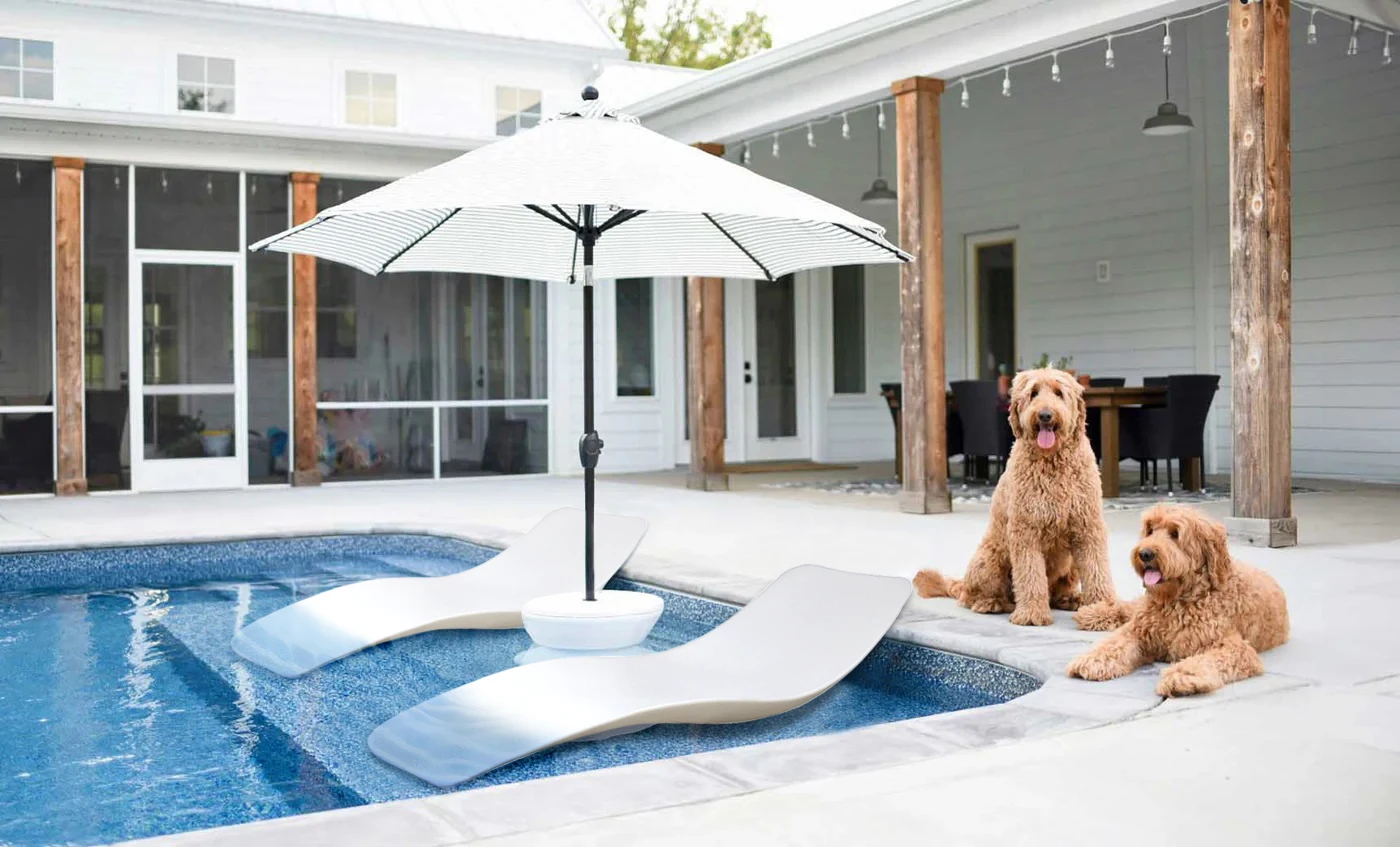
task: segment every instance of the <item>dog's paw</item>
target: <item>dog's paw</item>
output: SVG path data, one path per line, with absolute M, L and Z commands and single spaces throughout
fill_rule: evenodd
M 1019 607 L 1011 614 L 1010 621 L 1013 625 L 1028 626 L 1047 626 L 1053 624 L 1053 617 L 1048 607 L 1040 608 L 1033 608 Z
M 1156 687 L 1156 693 L 1160 696 L 1167 698 L 1207 693 L 1220 687 L 1219 681 L 1215 677 L 1178 664 L 1170 666 L 1163 671 Z
M 1124 624 L 1127 618 L 1125 611 L 1118 602 L 1106 601 L 1081 607 L 1073 617 L 1078 629 L 1089 631 L 1110 631 Z
M 967 607 L 972 611 L 980 614 L 1001 614 L 1011 611 L 1009 605 L 999 599 L 991 598 L 983 598 L 972 601 Z
M 1102 681 L 1112 679 L 1122 675 L 1117 666 L 1110 658 L 1091 651 L 1071 661 L 1066 668 L 1066 675 L 1072 677 L 1095 681 Z
M 1069 593 L 1052 596 L 1050 604 L 1053 609 L 1073 612 L 1079 609 L 1081 604 L 1081 595 L 1077 592 Z

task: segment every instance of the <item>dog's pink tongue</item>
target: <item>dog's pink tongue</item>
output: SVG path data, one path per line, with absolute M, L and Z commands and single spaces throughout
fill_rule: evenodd
M 1154 569 L 1144 571 L 1143 580 L 1144 584 L 1148 586 L 1153 586 L 1159 583 L 1162 578 L 1161 572 Z
M 1037 444 L 1042 449 L 1049 449 L 1054 447 L 1056 440 L 1056 434 L 1053 430 L 1047 429 L 1039 429 L 1037 436 Z

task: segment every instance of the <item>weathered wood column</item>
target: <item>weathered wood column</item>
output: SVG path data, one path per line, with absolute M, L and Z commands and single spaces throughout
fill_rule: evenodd
M 57 433 L 57 472 L 54 490 L 61 496 L 84 494 L 88 491 L 84 445 L 84 393 L 82 240 L 84 159 L 56 157 L 53 161 L 55 190 L 54 275 L 54 312 L 56 382 L 53 396 Z
M 1232 539 L 1272 547 L 1296 545 L 1296 521 L 1291 513 L 1291 249 L 1290 32 L 1290 1 L 1265 0 L 1261 3 L 1230 3 L 1229 80 L 1231 333 L 1233 461 L 1232 476 L 1232 517 L 1227 521 Z
M 915 258 L 901 267 L 902 405 L 902 485 L 900 510 L 919 514 L 951 512 L 947 473 L 947 405 L 945 387 L 945 299 L 943 271 L 940 98 L 945 84 L 939 79 L 915 77 L 895 82 L 898 177 L 899 233 L 902 248 Z
M 295 254 L 293 260 L 293 430 L 295 461 L 292 482 L 293 486 L 313 486 L 321 483 L 316 451 L 317 409 L 316 259 L 311 255 Z M 311 220 L 317 213 L 317 189 L 320 178 L 319 173 L 291 173 L 294 226 Z
M 726 414 L 724 352 L 724 278 L 692 277 L 686 280 L 688 307 L 686 316 L 688 335 L 686 357 L 690 444 L 690 459 L 687 488 L 705 491 L 728 490 L 729 482 L 725 467 L 724 439 Z M 713 155 L 722 156 L 725 148 L 720 144 L 702 143 L 694 146 Z

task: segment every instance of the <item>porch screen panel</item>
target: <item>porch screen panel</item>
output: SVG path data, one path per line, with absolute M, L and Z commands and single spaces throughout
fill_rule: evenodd
M 83 232 L 84 290 L 85 456 L 89 491 L 130 489 L 130 453 L 129 442 L 130 402 L 128 390 L 129 350 L 127 328 L 129 258 L 129 216 L 130 168 L 124 165 L 87 164 L 84 175 L 84 215 Z
M 290 305 L 289 301 L 290 257 L 282 253 L 248 251 L 246 257 L 249 457 L 249 484 L 287 483 L 290 476 L 290 390 L 291 382 L 289 350 Z M 289 180 L 286 174 L 248 174 L 246 178 L 246 228 L 248 244 L 282 231 L 290 224 Z
M 53 245 L 52 166 L 49 161 L 0 159 L 0 494 L 53 492 L 53 365 L 52 254 Z

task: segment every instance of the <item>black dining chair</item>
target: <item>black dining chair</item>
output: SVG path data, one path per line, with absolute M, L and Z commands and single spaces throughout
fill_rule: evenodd
M 1168 383 L 1169 377 L 1162 376 L 1160 377 L 1143 377 L 1143 387 L 1165 387 Z
M 1102 455 L 1101 444 L 1102 435 L 1101 430 L 1100 416 L 1097 409 L 1087 411 L 1086 434 L 1090 441 L 1092 450 L 1096 459 L 1100 459 Z M 1090 379 L 1090 387 L 1094 388 L 1105 387 L 1120 388 L 1126 386 L 1126 377 L 1099 377 Z
M 1175 457 L 1180 464 L 1191 458 L 1204 459 L 1204 427 L 1221 378 L 1216 373 L 1166 376 L 1167 400 L 1165 407 L 1123 408 L 1120 413 L 1122 455 L 1139 461 L 1141 486 L 1146 487 L 1146 462 L 1151 460 L 1153 467 L 1153 489 L 1157 486 L 1157 461 L 1164 458 L 1167 463 L 1168 491 L 1172 491 L 1171 462 Z
M 963 380 L 950 383 L 962 429 L 965 480 L 970 476 L 970 459 L 985 457 L 995 463 L 997 480 L 1003 471 L 1012 446 L 1012 435 L 1006 412 L 1002 411 L 996 382 L 988 380 Z

